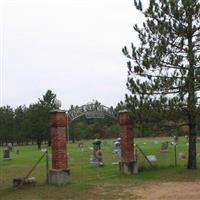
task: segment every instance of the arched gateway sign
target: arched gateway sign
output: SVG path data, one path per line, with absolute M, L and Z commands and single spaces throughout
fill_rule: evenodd
M 116 120 L 117 120 L 117 115 L 114 111 L 114 110 L 105 106 L 100 104 L 101 103 L 96 102 L 92 102 L 85 105 L 83 105 L 79 107 L 75 107 L 75 108 L 68 111 L 68 116 L 69 120 L 73 121 L 74 120 L 81 116 L 85 115 L 85 117 L 89 119 L 90 118 L 104 118 L 105 116 L 106 115 Z
M 66 132 L 69 137 L 69 129 L 66 131 L 66 127 L 69 127 L 68 120 L 66 120 L 66 115 L 65 111 L 60 109 L 61 102 L 57 100 L 54 103 L 56 108 L 50 112 L 50 127 L 52 154 L 52 168 L 48 172 L 48 182 L 52 184 L 64 184 L 69 182 L 69 174 L 70 176 L 68 165 L 67 147 L 66 138 Z M 135 161 L 133 139 L 134 139 L 133 130 L 132 120 L 130 119 L 128 111 L 124 110 L 119 113 L 120 134 L 121 142 L 120 140 L 121 148 L 121 155 L 120 170 L 125 174 L 132 174 L 134 173 L 133 169 L 137 166 L 137 162 Z M 68 117 L 71 121 L 83 115 L 89 118 L 93 117 L 98 118 L 102 118 L 106 115 L 115 118 L 116 120 L 117 116 L 113 110 L 113 109 L 104 106 L 97 102 L 87 104 L 80 107 L 77 107 L 68 111 Z

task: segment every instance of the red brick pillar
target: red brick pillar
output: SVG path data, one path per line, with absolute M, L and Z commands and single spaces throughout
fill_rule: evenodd
M 52 157 L 52 170 L 50 170 L 49 182 L 52 183 L 56 184 L 60 184 L 67 183 L 68 181 L 68 173 L 67 152 L 66 132 L 67 122 L 67 117 L 65 111 L 59 110 L 55 110 L 50 112 L 50 131 L 51 137 Z
M 133 125 L 131 120 L 129 116 L 129 112 L 126 110 L 122 111 L 120 111 L 119 116 L 120 129 L 121 147 L 121 156 L 120 169 L 122 173 L 127 174 L 133 174 L 134 172 L 135 159 L 134 158 L 134 140 Z
M 51 127 L 50 131 L 51 137 L 52 155 L 52 168 L 54 169 L 63 170 L 67 169 L 67 164 L 66 139 L 66 132 L 67 120 L 66 113 L 63 111 L 57 112 L 59 111 L 54 111 L 56 112 L 51 112 L 50 123 Z

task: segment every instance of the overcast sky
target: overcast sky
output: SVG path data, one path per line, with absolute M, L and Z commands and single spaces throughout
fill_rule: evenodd
M 127 74 L 126 59 L 121 50 L 125 44 L 129 46 L 131 42 L 137 43 L 137 36 L 132 28 L 134 24 L 142 21 L 141 15 L 134 9 L 133 0 L 1 0 L 1 59 L 1 87 L 1 105 L 9 105 L 13 107 L 25 104 L 26 105 L 37 102 L 48 89 L 52 90 L 62 102 L 62 107 L 68 109 L 70 105 L 82 105 L 95 99 L 108 106 L 115 106 L 120 100 L 124 100 L 125 93 L 127 93 L 126 84 Z

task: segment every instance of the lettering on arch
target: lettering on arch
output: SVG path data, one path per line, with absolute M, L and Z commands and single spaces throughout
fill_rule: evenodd
M 114 110 L 103 105 L 97 102 L 93 103 L 91 103 L 84 105 L 83 105 L 79 107 L 78 106 L 73 109 L 69 110 L 67 114 L 68 114 L 69 121 L 70 120 L 72 121 L 82 116 L 85 115 L 86 118 L 104 118 L 105 116 L 106 115 L 114 119 L 117 119 L 117 115 L 114 111 Z

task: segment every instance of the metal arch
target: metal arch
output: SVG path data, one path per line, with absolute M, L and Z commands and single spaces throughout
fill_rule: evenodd
M 106 115 L 114 119 L 115 120 L 119 119 L 118 118 L 117 114 L 111 109 L 106 106 L 103 105 L 99 103 L 88 103 L 90 104 L 86 104 L 68 111 L 67 113 L 68 117 L 69 120 L 72 121 L 84 115 L 87 116 L 92 116 L 87 118 L 104 118 L 104 115 Z

